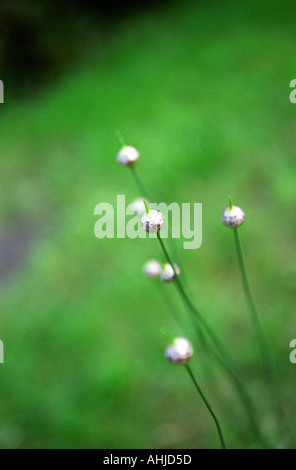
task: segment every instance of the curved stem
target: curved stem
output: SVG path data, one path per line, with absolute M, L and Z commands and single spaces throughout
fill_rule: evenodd
M 163 251 L 168 262 L 172 267 L 174 272 L 176 282 L 182 297 L 184 302 L 187 308 L 190 304 L 190 300 L 185 292 L 181 283 L 180 282 L 179 277 L 177 273 L 174 265 L 161 237 L 160 236 L 159 232 L 157 232 L 157 236 L 161 245 Z M 198 328 L 197 332 L 199 336 L 199 339 L 203 348 L 205 352 L 208 352 L 208 346 L 202 330 Z M 198 312 L 197 313 L 198 317 L 200 316 Z M 191 311 L 191 306 L 190 309 Z
M 216 425 L 220 440 L 222 448 L 226 450 L 226 446 L 221 427 L 219 421 L 215 412 L 209 401 L 206 396 L 201 387 L 197 381 L 191 369 L 187 364 L 186 366 L 185 366 L 196 388 L 205 404 L 213 418 Z
M 130 166 L 131 172 L 135 181 L 137 187 L 140 192 L 142 197 L 147 198 L 151 203 L 151 195 L 149 191 L 142 181 L 136 169 L 135 165 L 131 165 L 133 166 Z
M 236 247 L 242 279 L 243 286 L 248 306 L 253 324 L 254 328 L 258 341 L 263 361 L 264 364 L 270 376 L 273 374 L 272 369 L 273 369 L 268 351 L 269 348 L 265 337 L 258 313 L 251 291 L 246 268 L 245 260 L 238 228 L 234 228 L 234 234 Z
M 122 136 L 121 132 L 118 130 L 114 133 L 116 133 L 118 140 L 121 146 L 124 147 L 126 145 Z
M 240 236 L 238 228 L 234 228 L 234 234 L 235 242 L 244 291 L 256 336 L 258 341 L 264 367 L 270 384 L 274 386 L 277 397 L 275 405 L 277 410 L 278 422 L 281 423 L 283 416 L 283 409 L 282 409 L 280 388 L 273 364 L 271 352 L 267 341 L 264 332 L 254 300 L 250 287 L 246 266 L 245 259 Z M 271 389 L 272 399 L 274 402 L 273 392 Z

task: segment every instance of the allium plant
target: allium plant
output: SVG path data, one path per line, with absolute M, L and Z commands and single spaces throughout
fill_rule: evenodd
M 219 420 L 216 414 L 205 393 L 195 377 L 190 366 L 189 367 L 189 363 L 194 353 L 193 348 L 190 342 L 187 338 L 182 337 L 178 337 L 174 338 L 164 329 L 163 332 L 170 342 L 165 351 L 165 356 L 171 364 L 184 365 L 195 387 L 202 399 L 210 413 L 215 423 L 218 433 L 222 449 L 226 449 L 226 445 Z
M 253 296 L 251 292 L 249 281 L 247 273 L 245 259 L 238 227 L 242 225 L 245 220 L 245 212 L 239 207 L 233 205 L 231 196 L 229 196 L 229 206 L 225 208 L 222 214 L 222 223 L 227 226 L 233 229 L 237 254 L 241 273 L 243 286 L 247 302 L 254 328 L 259 343 L 263 361 L 267 371 L 271 372 L 272 367 L 270 362 L 270 358 L 268 354 L 268 347 Z
M 160 211 L 152 210 L 151 211 L 148 209 L 147 213 L 143 214 L 141 218 L 141 224 L 143 228 L 146 232 L 152 233 L 156 233 L 157 232 L 163 227 L 165 220 L 164 216 L 163 215 Z
M 210 353 L 215 360 L 224 368 L 236 388 L 247 411 L 251 427 L 255 436 L 264 447 L 268 446 L 267 442 L 258 425 L 257 412 L 248 393 L 235 369 L 234 365 L 231 358 L 225 349 L 224 346 L 219 337 L 210 326 L 205 318 L 199 312 L 189 297 L 183 285 L 175 268 L 175 263 L 173 263 L 169 253 L 160 234 L 160 230 L 158 230 L 157 235 L 161 248 L 167 260 L 169 265 L 173 268 L 176 287 L 185 305 L 189 311 L 196 327 L 200 343 L 206 353 Z M 211 344 L 210 345 L 204 335 L 204 331 L 210 340 Z
M 282 422 L 283 416 L 281 393 L 279 384 L 272 360 L 272 355 L 261 322 L 250 286 L 243 249 L 239 229 L 245 220 L 245 213 L 240 207 L 233 205 L 231 196 L 229 196 L 229 206 L 225 208 L 222 214 L 222 223 L 233 230 L 238 261 L 241 274 L 243 288 L 245 295 L 252 323 L 259 347 L 265 372 L 270 385 L 270 390 L 272 401 L 275 405 L 279 424 Z
M 179 277 L 180 273 L 179 269 L 172 259 L 163 239 L 160 234 L 161 229 L 165 222 L 163 215 L 158 211 L 150 211 L 145 199 L 146 213 L 142 214 L 141 225 L 145 231 L 156 233 L 160 245 L 167 262 L 164 269 L 160 274 L 163 280 L 173 280 L 182 299 L 191 316 L 193 322 L 201 345 L 206 353 L 210 355 L 226 372 L 234 385 L 247 412 L 251 429 L 255 438 L 265 447 L 270 446 L 267 441 L 258 424 L 257 410 L 255 408 L 246 388 L 242 382 L 239 375 L 236 371 L 232 358 L 225 349 L 224 345 L 219 336 L 214 331 L 204 316 L 202 316 L 188 295 L 186 290 Z M 244 212 L 239 208 L 235 206 L 231 206 L 224 211 L 223 216 L 223 223 L 235 229 L 244 222 L 245 218 Z M 147 189 L 135 169 L 138 157 L 134 159 L 132 164 L 127 163 L 124 165 L 130 167 L 137 186 L 142 195 L 148 197 L 153 200 Z M 199 387 L 190 369 L 188 369 L 195 386 L 199 392 Z M 131 146 L 124 146 L 125 150 Z M 133 151 L 135 156 L 137 153 Z

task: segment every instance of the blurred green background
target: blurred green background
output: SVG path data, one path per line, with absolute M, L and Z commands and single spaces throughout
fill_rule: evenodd
M 80 17 L 80 10 L 48 18 L 38 2 L 15 2 L 18 17 L 28 23 L 35 55 L 32 61 L 20 51 L 14 56 L 15 45 L 7 33 L 1 43 L 1 74 L 5 87 L 5 103 L 0 105 L 1 211 L 0 245 L 1 291 L 0 339 L 4 342 L 5 363 L 0 366 L 0 448 L 217 448 L 219 443 L 214 425 L 183 368 L 170 366 L 163 357 L 166 341 L 159 331 L 163 326 L 174 334 L 185 334 L 195 340 L 185 319 L 183 331 L 174 321 L 166 299 L 187 319 L 187 314 L 173 284 L 165 285 L 143 278 L 142 266 L 150 257 L 165 261 L 156 241 L 139 239 L 96 239 L 94 235 L 94 208 L 100 201 L 115 204 L 117 194 L 126 194 L 128 202 L 140 196 L 128 168 L 119 167 L 114 159 L 119 148 L 115 130 L 120 130 L 126 142 L 139 149 L 141 156 L 137 169 L 157 201 L 199 202 L 203 203 L 203 243 L 201 249 L 181 251 L 187 286 L 199 308 L 227 348 L 259 409 L 261 427 L 279 448 L 295 446 L 284 434 L 278 438 L 257 346 L 242 291 L 232 232 L 221 224 L 221 212 L 227 204 L 229 194 L 246 211 L 246 221 L 241 230 L 251 283 L 271 350 L 278 368 L 289 426 L 295 431 L 295 366 L 289 362 L 289 343 L 296 335 L 295 300 L 296 286 L 295 225 L 295 156 L 296 106 L 289 102 L 289 82 L 296 77 L 295 3 L 291 1 L 184 1 L 121 11 L 115 15 L 89 10 Z M 192 366 L 219 413 L 229 447 L 260 447 L 249 431 L 246 414 L 225 374 L 214 364 L 204 369 L 197 344 Z

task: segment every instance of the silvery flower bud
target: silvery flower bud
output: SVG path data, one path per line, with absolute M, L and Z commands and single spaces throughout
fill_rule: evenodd
M 159 277 L 162 270 L 161 264 L 157 261 L 155 260 L 151 260 L 146 263 L 143 268 L 143 273 L 148 277 L 153 279 Z
M 139 152 L 134 147 L 130 146 L 124 146 L 119 152 L 117 155 L 116 159 L 119 164 L 123 166 L 131 166 L 136 163 L 139 158 Z
M 165 357 L 172 363 L 182 365 L 187 364 L 193 355 L 193 348 L 190 342 L 186 338 L 180 337 L 175 338 L 173 343 L 168 346 L 165 351 Z
M 145 212 L 146 214 L 146 209 L 143 199 L 135 199 L 130 205 L 131 211 L 135 214 L 139 214 L 137 215 L 142 216 Z M 149 204 L 148 200 L 147 203 Z
M 244 222 L 245 218 L 245 214 L 243 210 L 239 207 L 233 205 L 231 209 L 228 207 L 223 211 L 222 216 L 222 223 L 227 226 L 234 228 L 239 227 Z
M 165 220 L 165 219 L 163 215 L 160 211 L 153 210 L 151 210 L 147 213 L 143 214 L 142 218 L 141 219 L 141 224 L 144 230 L 148 232 L 153 233 L 157 232 L 163 227 Z
M 179 275 L 180 275 L 180 269 L 176 263 L 174 263 L 174 264 L 175 271 L 174 271 L 174 270 L 171 264 L 167 263 L 165 264 L 160 276 L 162 281 L 166 282 L 170 282 L 174 280 L 175 280 L 176 276 L 175 277 L 175 272 L 176 270 L 176 274 Z

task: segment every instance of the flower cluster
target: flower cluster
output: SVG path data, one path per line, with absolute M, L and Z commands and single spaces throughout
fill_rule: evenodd
M 222 223 L 227 226 L 231 228 L 236 228 L 243 224 L 245 220 L 245 214 L 244 212 L 240 207 L 236 206 L 231 206 L 233 207 L 228 207 L 223 211 L 222 216 Z
M 193 355 L 193 348 L 190 342 L 186 338 L 182 337 L 178 337 L 173 340 L 173 343 L 168 346 L 165 351 L 165 356 L 170 362 L 174 364 L 183 365 L 187 364 Z
M 163 227 L 165 220 L 164 216 L 163 215 L 160 211 L 155 210 L 151 210 L 147 213 L 144 213 L 141 218 L 141 224 L 143 228 L 146 232 L 152 233 L 156 233 L 157 232 Z
M 160 244 L 167 261 L 163 266 L 158 261 L 153 259 L 147 262 L 143 267 L 143 272 L 147 277 L 152 279 L 159 278 L 164 282 L 169 283 L 175 281 L 176 286 L 191 315 L 198 320 L 197 330 L 203 340 L 203 346 L 205 351 L 212 347 L 212 344 L 209 345 L 204 337 L 202 328 L 204 328 L 208 334 L 212 343 L 218 344 L 219 354 L 225 355 L 223 346 L 219 345 L 219 338 L 212 330 L 206 319 L 202 317 L 186 293 L 181 278 L 179 281 L 180 270 L 177 264 L 173 262 L 162 238 L 158 232 L 161 230 L 165 222 L 165 217 L 159 210 L 150 210 L 148 205 L 145 199 L 137 199 L 132 204 L 132 211 L 141 217 L 140 221 L 143 230 L 149 233 L 156 233 Z M 215 422 L 219 436 L 222 448 L 226 448 L 224 439 L 218 419 L 213 409 L 199 384 L 195 378 L 190 366 L 187 365 L 193 355 L 193 348 L 189 340 L 184 337 L 177 337 L 173 338 L 170 334 L 166 334 L 170 342 L 165 351 L 165 356 L 169 362 L 174 364 L 185 365 L 194 385 L 207 407 Z M 222 212 L 222 223 L 227 226 L 236 229 L 245 222 L 245 212 L 239 207 L 233 205 L 231 197 L 229 195 L 229 206 Z M 117 155 L 117 159 L 118 163 L 124 166 L 132 166 L 139 160 L 139 152 L 133 146 L 123 146 Z M 227 364 L 221 363 L 230 374 L 234 383 L 237 387 L 245 404 L 245 394 L 241 392 L 242 388 L 238 379 L 233 373 Z M 239 231 L 234 230 L 240 262 L 243 263 L 243 258 L 239 238 Z M 146 193 L 145 188 L 134 168 L 132 173 L 140 191 Z M 246 405 L 249 412 L 251 409 L 250 405 Z M 244 273 L 245 273 L 245 267 L 241 266 Z
M 164 282 L 171 282 L 176 279 L 176 275 L 180 275 L 180 269 L 176 263 L 174 263 L 174 269 L 170 263 L 165 263 L 163 267 L 161 265 L 157 260 L 149 260 L 143 267 L 143 272 L 147 277 L 152 279 L 159 278 Z
M 118 153 L 116 158 L 118 163 L 123 166 L 131 166 L 135 164 L 138 161 L 139 157 L 139 152 L 134 147 L 130 146 L 124 146 Z

